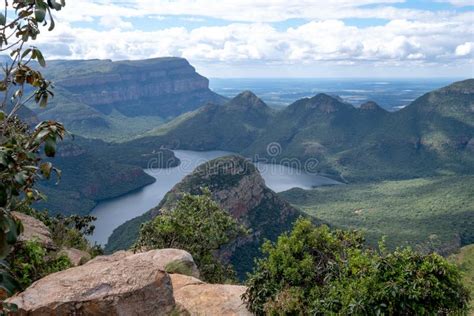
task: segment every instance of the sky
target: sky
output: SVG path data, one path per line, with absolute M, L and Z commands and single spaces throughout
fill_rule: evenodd
M 474 77 L 474 0 L 284 0 L 66 0 L 66 7 L 55 15 L 57 26 L 53 32 L 43 31 L 36 44 L 49 59 L 107 59 L 118 60 L 176 56 L 185 58 L 202 74 L 209 77 L 318 77 L 381 77 L 385 78 L 404 77 L 439 77 L 462 78 Z

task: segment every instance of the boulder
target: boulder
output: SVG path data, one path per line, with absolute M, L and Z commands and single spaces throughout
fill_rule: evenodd
M 80 266 L 46 276 L 33 284 L 23 292 L 10 298 L 5 302 L 18 305 L 18 311 L 13 315 L 168 315 L 176 308 L 170 276 L 163 270 L 167 264 L 176 260 L 192 257 L 187 252 L 173 249 L 164 249 L 162 250 L 154 250 L 144 253 L 133 254 L 129 252 L 120 252 L 110 256 L 100 256 Z
M 18 241 L 22 242 L 34 240 L 38 241 L 40 244 L 49 249 L 54 249 L 55 247 L 54 243 L 51 236 L 51 232 L 45 224 L 39 220 L 31 216 L 18 212 L 12 212 L 12 215 L 16 218 L 21 221 L 24 229 L 23 233 L 19 236 Z
M 245 286 L 222 284 L 207 284 L 193 277 L 177 274 L 172 274 L 171 277 L 174 295 L 178 311 L 182 314 L 197 315 L 216 315 L 237 316 L 252 315 L 247 309 L 241 297 L 246 290 Z
M 168 249 L 163 249 L 134 254 L 137 256 L 147 256 L 149 259 L 154 261 L 154 265 L 160 269 L 169 273 L 176 273 L 188 275 L 198 278 L 199 276 L 199 271 L 191 255 L 186 251 L 178 249 L 166 248 Z M 111 255 L 103 256 L 99 256 L 88 262 L 87 264 L 93 264 L 97 262 L 113 262 L 129 256 L 134 255 L 132 251 L 118 251 Z
M 73 266 L 78 266 L 90 260 L 91 256 L 88 252 L 80 250 L 75 248 L 71 248 L 63 247 L 60 252 L 60 254 L 66 255 L 69 259 L 71 262 Z

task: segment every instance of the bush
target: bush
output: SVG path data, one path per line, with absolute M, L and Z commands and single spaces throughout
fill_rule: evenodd
M 93 247 L 85 237 L 93 234 L 95 227 L 92 223 L 97 219 L 92 216 L 84 216 L 74 215 L 65 217 L 61 215 L 58 215 L 54 217 L 49 215 L 47 211 L 38 211 L 28 206 L 24 206 L 17 210 L 18 211 L 42 221 L 48 227 L 51 232 L 53 243 L 59 248 L 65 247 L 70 248 L 74 248 L 85 251 L 90 253 L 92 257 L 103 254 L 103 250 L 100 245 L 95 245 Z
M 134 247 L 135 251 L 165 248 L 176 248 L 183 249 L 191 253 L 197 265 L 204 280 L 211 282 L 225 282 L 235 279 L 235 273 L 230 265 L 223 264 L 217 257 L 217 253 L 224 246 L 236 239 L 238 235 L 246 231 L 227 212 L 221 209 L 211 198 L 209 190 L 205 190 L 202 196 L 185 194 L 174 210 L 164 212 L 151 221 L 142 225 L 139 237 Z
M 27 242 L 17 244 L 7 259 L 10 264 L 12 273 L 18 281 L 22 289 L 25 289 L 35 281 L 49 274 L 63 270 L 64 270 L 72 266 L 72 265 L 68 257 L 64 255 L 58 255 L 54 253 L 48 253 L 46 249 L 41 244 L 36 241 L 25 241 Z
M 326 226 L 316 227 L 308 220 L 300 219 L 295 224 L 291 233 L 280 236 L 275 245 L 267 241 L 262 248 L 265 257 L 256 261 L 254 272 L 249 275 L 247 292 L 243 296 L 250 310 L 257 314 L 303 314 L 326 315 L 336 314 L 347 315 L 415 315 L 466 314 L 469 298 L 467 289 L 463 287 L 460 274 L 456 267 L 437 254 L 422 255 L 409 249 L 399 249 L 391 253 L 387 252 L 382 248 L 381 252 L 364 249 L 362 236 L 358 232 L 331 231 Z

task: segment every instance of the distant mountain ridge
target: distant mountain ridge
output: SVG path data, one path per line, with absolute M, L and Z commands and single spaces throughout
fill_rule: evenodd
M 317 159 L 319 163 L 315 171 L 349 182 L 388 179 L 399 179 L 450 173 L 474 172 L 474 159 L 472 153 L 474 146 L 474 79 L 468 79 L 423 95 L 398 112 L 388 112 L 373 102 L 368 102 L 357 108 L 335 97 L 323 94 L 299 100 L 278 112 L 274 112 L 251 92 L 244 92 L 221 106 L 207 105 L 190 114 L 179 117 L 169 125 L 151 131 L 142 138 L 130 142 L 137 144 L 158 144 L 174 149 L 205 150 L 224 150 L 238 152 L 247 157 L 270 158 L 277 163 L 285 159 L 299 159 L 302 164 L 309 159 Z M 268 154 L 267 145 L 277 143 L 281 149 L 276 156 Z
M 209 80 L 196 72 L 195 68 L 190 65 L 188 61 L 182 58 L 167 57 L 133 61 L 87 60 L 53 60 L 47 62 L 47 67 L 43 70 L 45 77 L 53 81 L 56 87 L 56 95 L 46 109 L 33 108 L 40 119 L 53 119 L 63 122 L 72 131 L 82 136 L 107 139 L 112 138 L 118 139 L 145 131 L 181 114 L 194 110 L 203 105 L 210 102 L 217 104 L 224 102 L 225 98 L 209 90 Z
M 144 146 L 151 144 L 158 144 L 172 148 L 199 150 L 211 150 L 218 149 L 237 152 L 251 144 L 270 121 L 274 113 L 266 104 L 250 91 L 245 91 L 222 105 L 208 104 L 191 113 L 184 114 L 173 121 L 147 133 L 144 138 L 138 139 L 132 143 Z

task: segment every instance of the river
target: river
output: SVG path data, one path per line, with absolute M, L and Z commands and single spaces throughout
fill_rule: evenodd
M 109 237 L 115 228 L 127 221 L 141 215 L 158 204 L 164 196 L 171 188 L 194 170 L 199 165 L 215 158 L 231 154 L 233 153 L 222 151 L 210 151 L 202 152 L 177 150 L 173 152 L 181 161 L 180 165 L 176 167 L 165 169 L 146 169 L 145 172 L 154 177 L 157 181 L 136 191 L 131 192 L 119 197 L 99 202 L 90 214 L 96 217 L 94 235 L 90 236 L 90 240 L 99 244 L 105 245 Z M 305 173 L 289 167 L 264 163 L 255 163 L 263 177 L 267 186 L 276 192 L 284 191 L 296 187 L 307 189 L 317 186 L 339 184 L 337 181 L 317 175 Z

